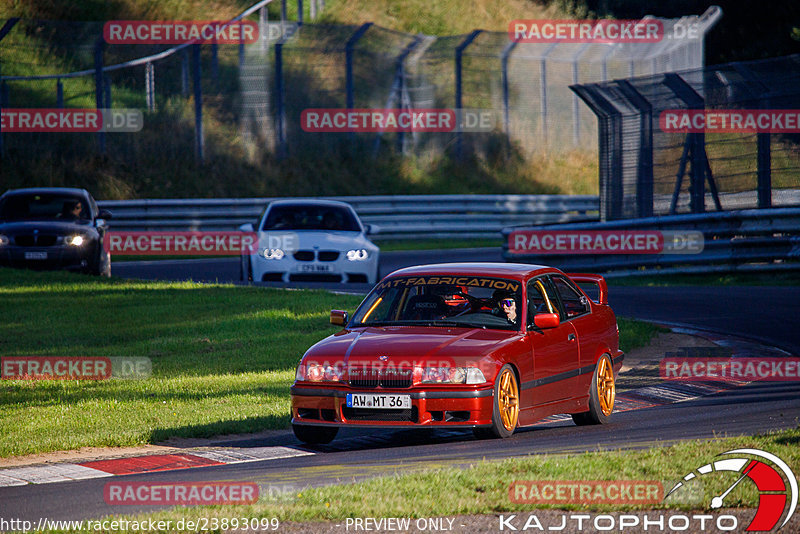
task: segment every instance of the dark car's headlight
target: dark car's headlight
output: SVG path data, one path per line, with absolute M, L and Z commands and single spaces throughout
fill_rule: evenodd
M 4 246 L 8 245 L 10 241 L 7 235 L 0 234 L 0 246 Z
M 346 254 L 347 259 L 351 261 L 363 261 L 368 259 L 369 255 L 367 249 L 355 249 L 353 250 L 348 250 Z
M 64 240 L 65 244 L 73 246 L 78 247 L 82 246 L 87 240 L 81 235 L 75 235 L 67 236 Z

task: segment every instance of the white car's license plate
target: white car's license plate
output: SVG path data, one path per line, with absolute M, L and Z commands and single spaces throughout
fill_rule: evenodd
M 346 394 L 346 406 L 353 408 L 391 409 L 411 409 L 411 397 L 407 395 L 377 394 Z
M 313 273 L 320 272 L 330 272 L 332 269 L 330 265 L 309 264 L 305 264 L 298 267 L 299 272 L 309 272 Z
M 24 258 L 28 260 L 47 260 L 47 252 L 32 251 L 28 251 L 24 253 Z

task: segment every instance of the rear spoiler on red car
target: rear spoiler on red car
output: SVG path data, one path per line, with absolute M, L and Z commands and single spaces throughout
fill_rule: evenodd
M 608 287 L 606 281 L 601 275 L 586 273 L 566 273 L 569 278 L 577 284 L 584 283 L 592 283 L 598 285 L 599 293 L 597 302 L 604 305 L 608 305 Z

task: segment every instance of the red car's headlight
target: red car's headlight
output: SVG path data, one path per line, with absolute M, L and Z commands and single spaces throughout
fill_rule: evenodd
M 473 367 L 415 367 L 413 379 L 414 384 L 480 384 L 486 382 L 485 376 L 480 369 Z
M 344 380 L 345 375 L 345 371 L 343 367 L 321 364 L 311 363 L 313 364 L 301 364 L 297 367 L 295 381 L 326 382 L 340 382 Z

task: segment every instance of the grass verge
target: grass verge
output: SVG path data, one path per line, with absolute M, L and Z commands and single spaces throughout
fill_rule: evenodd
M 86 446 L 126 446 L 158 442 L 173 436 L 200 437 L 287 427 L 289 420 L 289 389 L 297 361 L 309 346 L 336 330 L 326 320 L 330 308 L 354 310 L 362 297 L 307 290 L 286 290 L 188 282 L 155 282 L 96 278 L 61 272 L 31 272 L 0 268 L 0 356 L 131 356 L 151 358 L 153 377 L 143 380 L 75 381 L 4 381 L 0 394 L 0 457 L 80 448 Z M 656 327 L 641 322 L 621 320 L 621 345 L 624 351 L 648 342 Z
M 356 517 L 437 517 L 457 515 L 532 511 L 533 505 L 511 503 L 507 489 L 512 481 L 568 480 L 653 480 L 661 482 L 666 492 L 686 473 L 714 459 L 716 455 L 737 448 L 746 447 L 767 450 L 791 465 L 800 464 L 800 428 L 764 435 L 684 442 L 668 447 L 654 447 L 646 450 L 597 452 L 563 455 L 547 455 L 499 461 L 481 461 L 465 469 L 448 468 L 374 478 L 354 484 L 299 489 L 282 501 L 262 499 L 253 505 L 176 508 L 144 516 L 156 520 L 196 520 L 201 517 L 234 518 L 277 518 L 281 521 L 325 521 Z M 665 502 L 648 506 L 600 505 L 592 506 L 570 505 L 557 508 L 576 510 L 611 511 L 662 508 L 693 510 L 705 508 L 713 496 L 721 495 L 737 478 L 735 473 L 716 472 L 705 476 L 696 485 L 689 484 Z M 725 507 L 755 507 L 759 500 L 755 484 L 743 484 L 725 499 Z M 407 471 L 407 465 L 397 470 Z

